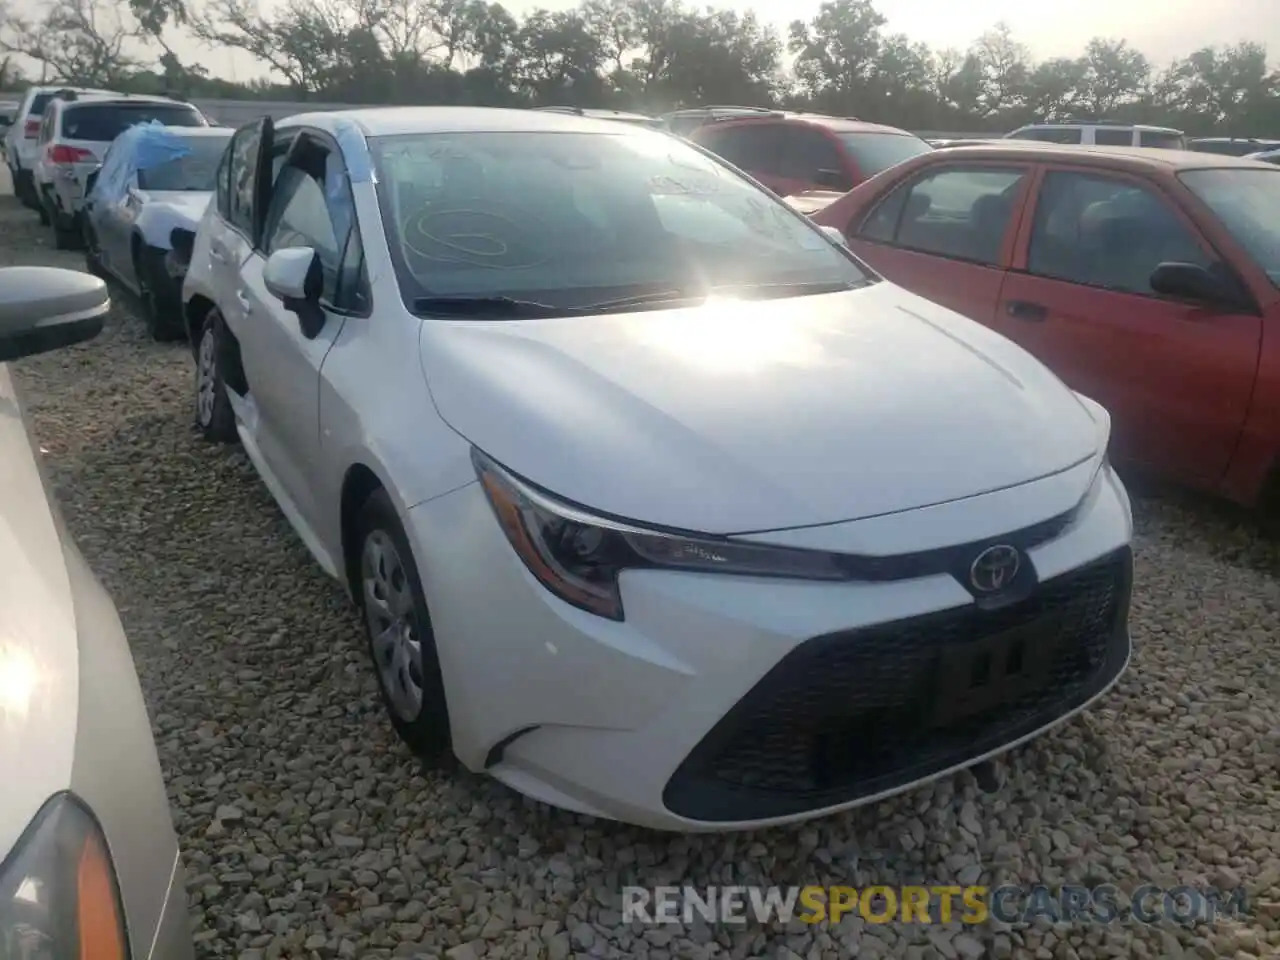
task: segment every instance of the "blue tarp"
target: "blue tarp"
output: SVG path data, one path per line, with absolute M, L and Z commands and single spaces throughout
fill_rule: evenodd
M 159 122 L 154 120 L 129 127 L 115 139 L 90 194 L 90 199 L 108 202 L 120 199 L 125 193 L 132 175 L 138 170 L 146 170 L 189 155 L 192 151 L 189 145 Z

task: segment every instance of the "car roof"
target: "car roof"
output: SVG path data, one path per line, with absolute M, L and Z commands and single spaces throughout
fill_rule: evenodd
M 344 121 L 356 124 L 368 136 L 382 136 L 429 133 L 496 132 L 571 132 L 619 135 L 643 135 L 645 128 L 621 124 L 613 119 L 604 119 L 551 110 L 451 106 L 385 107 L 295 114 L 275 123 L 277 129 L 306 125 L 334 133 Z
M 1070 129 L 1090 127 L 1098 128 L 1129 129 L 1157 133 L 1164 133 L 1182 136 L 1184 132 L 1175 128 L 1137 123 L 1130 123 L 1118 121 L 1101 120 L 1097 121 L 1080 121 L 1038 122 L 1023 125 L 1013 132 L 1030 129 Z
M 30 87 L 27 92 L 32 95 L 55 94 L 62 91 L 67 91 L 79 94 L 102 94 L 124 96 L 121 92 L 99 88 L 79 87 L 64 84 L 62 85 L 47 85 Z
M 549 106 L 549 107 L 534 108 L 542 112 L 556 112 L 587 117 L 643 122 L 651 122 L 654 118 L 644 114 L 603 108 L 581 108 L 565 106 Z
M 110 105 L 121 105 L 134 103 L 143 104 L 169 104 L 188 107 L 193 110 L 197 109 L 192 104 L 167 97 L 160 96 L 110 93 L 100 94 L 95 93 L 88 98 L 83 100 L 62 101 L 67 109 L 82 105 L 91 105 L 95 106 Z
M 958 146 L 930 153 L 925 156 L 943 155 L 950 160 L 958 158 L 1020 160 L 1039 162 L 1061 160 L 1081 164 L 1124 168 L 1134 170 L 1170 170 L 1234 167 L 1258 168 L 1257 162 L 1231 156 L 1202 152 L 1121 146 L 1058 144 L 1017 140 L 1002 140 L 980 145 Z
M 850 117 L 839 117 L 798 112 L 777 111 L 770 113 L 732 115 L 717 118 L 705 126 L 706 129 L 718 129 L 724 127 L 771 122 L 796 123 L 824 127 L 836 132 L 874 132 L 910 136 L 916 136 L 903 129 Z

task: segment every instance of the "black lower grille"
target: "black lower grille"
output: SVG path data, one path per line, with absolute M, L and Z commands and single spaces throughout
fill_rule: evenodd
M 685 760 L 665 787 L 664 803 L 674 813 L 694 820 L 720 822 L 781 817 L 872 796 L 919 780 L 1017 741 L 1090 699 L 1122 670 L 1129 653 L 1127 622 L 1133 559 L 1128 548 L 1040 585 L 1025 601 L 995 611 L 968 607 L 811 639 L 787 655 L 722 719 Z

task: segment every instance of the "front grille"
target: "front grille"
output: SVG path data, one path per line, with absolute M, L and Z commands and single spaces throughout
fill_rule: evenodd
M 785 816 L 868 797 L 909 784 L 1018 740 L 1087 701 L 1117 675 L 1129 656 L 1127 620 L 1132 569 L 1132 555 L 1127 548 L 1040 585 L 1024 601 L 996 610 L 981 610 L 975 605 L 868 628 L 813 638 L 797 647 L 752 688 L 689 755 L 667 784 L 663 802 L 676 815 L 709 822 L 763 819 Z

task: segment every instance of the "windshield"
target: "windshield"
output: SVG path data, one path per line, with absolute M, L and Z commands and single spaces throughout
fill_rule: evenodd
M 204 126 L 203 117 L 192 107 L 178 104 L 148 103 L 125 104 L 115 103 L 84 103 L 65 110 L 62 120 L 62 136 L 69 140 L 111 142 L 126 129 L 134 124 L 155 121 L 172 126 Z
M 379 201 L 401 290 L 407 304 L 429 297 L 513 297 L 568 308 L 665 289 L 698 295 L 711 287 L 732 284 L 858 284 L 868 280 L 857 264 L 804 218 L 695 148 L 661 133 L 620 127 L 619 133 L 500 132 L 433 133 L 369 138 L 377 173 Z
M 181 137 L 191 152 L 185 156 L 143 169 L 137 171 L 138 188 L 146 190 L 159 191 L 214 191 L 216 170 L 232 131 L 228 131 L 227 136 Z
M 899 163 L 933 149 L 925 140 L 914 136 L 898 134 L 849 132 L 838 136 L 858 167 L 859 171 L 867 178 Z
M 1242 168 L 1238 169 L 1224 168 L 1186 171 L 1180 174 L 1181 181 L 1212 209 L 1235 239 L 1266 272 L 1274 284 L 1280 287 L 1280 170 Z

